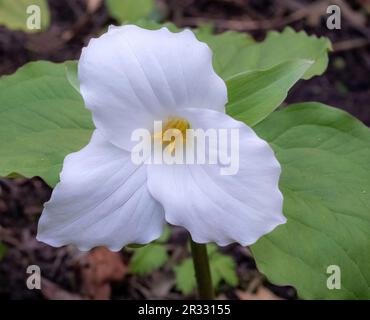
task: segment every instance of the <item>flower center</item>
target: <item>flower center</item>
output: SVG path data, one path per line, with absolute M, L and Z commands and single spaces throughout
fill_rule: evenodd
M 163 145 L 168 147 L 166 149 L 170 151 L 171 153 L 175 150 L 176 146 L 185 144 L 186 138 L 186 130 L 190 128 L 190 124 L 187 120 L 183 118 L 173 117 L 164 122 L 163 125 L 162 130 L 154 133 L 153 138 L 160 141 Z

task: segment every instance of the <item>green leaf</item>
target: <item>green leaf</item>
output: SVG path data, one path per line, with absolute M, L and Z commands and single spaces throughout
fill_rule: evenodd
M 213 53 L 213 67 L 218 74 L 225 79 L 231 76 L 244 71 L 248 71 L 250 69 L 244 69 L 241 63 L 244 59 L 244 57 L 250 45 L 255 44 L 255 42 L 253 38 L 246 34 L 232 31 L 228 31 L 217 35 L 211 33 L 212 29 L 195 29 L 194 31 L 198 39 L 208 44 Z
M 301 60 L 294 60 L 282 63 L 266 70 L 243 73 L 233 77 L 227 81 L 228 95 L 229 101 L 226 109 L 228 114 L 233 117 L 246 123 L 251 126 L 255 125 L 266 117 L 280 105 L 286 97 L 288 91 L 302 76 L 312 65 L 313 61 Z
M 165 246 L 160 244 L 152 243 L 141 248 L 135 249 L 134 254 L 131 261 L 130 266 L 132 272 L 141 275 L 150 273 L 164 265 L 169 259 Z
M 209 258 L 210 268 L 212 279 L 213 286 L 216 291 L 221 282 L 224 281 L 229 285 L 233 287 L 237 286 L 238 282 L 238 278 L 236 272 L 236 266 L 235 262 L 232 257 L 223 254 L 218 251 L 218 247 L 213 244 L 207 244 L 207 250 Z M 181 292 L 186 295 L 191 293 L 195 290 L 196 286 L 196 280 L 194 271 L 194 267 L 192 258 L 184 259 L 180 265 L 174 267 L 175 276 L 176 280 L 176 288 Z
M 171 234 L 171 230 L 169 226 L 170 225 L 165 225 L 162 235 L 156 240 L 154 241 L 159 243 L 163 243 L 167 242 Z
M 40 176 L 53 187 L 58 181 L 64 158 L 67 154 L 77 151 L 87 144 L 92 133 L 93 127 L 90 113 L 84 106 L 83 100 L 67 80 L 64 64 L 56 64 L 48 62 L 34 62 L 22 67 L 13 75 L 0 77 L 0 150 L 4 150 L 0 159 L 0 176 L 5 176 L 17 174 L 27 177 Z
M 308 299 L 370 299 L 370 293 L 370 129 L 345 112 L 317 103 L 304 103 L 295 105 L 274 113 L 255 127 L 257 134 L 271 144 L 282 167 L 280 186 L 284 196 L 284 213 L 287 218 L 287 223 L 279 227 L 251 247 L 259 270 L 265 274 L 271 282 L 282 285 L 293 285 L 298 291 L 300 297 Z M 341 274 L 341 290 L 331 290 L 327 289 L 327 268 L 332 265 L 340 266 Z
M 78 78 L 78 62 L 76 61 L 66 61 L 64 62 L 66 75 L 67 79 L 74 89 L 79 93 L 80 93 L 80 86 Z
M 174 268 L 176 283 L 176 288 L 185 295 L 187 295 L 193 292 L 196 287 L 196 281 L 194 269 L 193 262 L 191 258 L 188 258 L 183 260 L 181 264 L 179 266 L 175 266 Z
M 6 246 L 2 243 L 0 241 L 0 261 L 5 255 L 7 250 Z
M 46 0 L 16 0 L 18 1 L 10 0 L 0 0 L 0 25 L 4 25 L 10 29 L 20 30 L 28 32 L 36 32 L 44 30 L 49 26 L 50 20 L 50 15 L 48 5 Z M 31 29 L 27 27 L 27 21 L 29 18 L 32 23 L 35 10 L 31 10 L 33 5 L 37 5 L 40 9 L 40 29 Z M 27 8 L 30 8 L 29 14 L 27 11 Z
M 235 41 L 228 45 L 220 43 L 218 48 L 214 48 L 215 60 L 221 59 L 223 65 L 227 60 L 226 66 L 216 69 L 223 79 L 227 79 L 239 73 L 248 71 L 268 69 L 283 62 L 298 59 L 309 60 L 314 61 L 313 65 L 303 74 L 303 79 L 308 79 L 315 75 L 321 75 L 326 69 L 328 62 L 328 51 L 331 50 L 331 42 L 326 38 L 318 38 L 315 36 L 308 36 L 304 31 L 296 32 L 292 29 L 288 27 L 282 33 L 274 32 L 269 32 L 265 40 L 258 43 L 250 43 L 246 45 L 238 50 L 232 49 L 235 45 Z M 226 50 L 235 50 L 235 54 L 224 61 L 224 55 Z M 206 43 L 210 40 L 205 39 Z M 217 62 L 216 66 L 221 64 Z
M 208 245 L 207 243 L 207 252 L 208 256 L 211 256 L 218 251 L 218 247 L 217 245 L 213 243 L 209 243 Z
M 215 252 L 210 258 L 210 265 L 213 285 L 216 290 L 222 281 L 225 281 L 229 286 L 236 287 L 238 284 L 238 277 L 236 273 L 236 266 L 235 262 L 231 256 L 224 255 L 219 252 Z
M 135 22 L 140 19 L 149 17 L 150 14 L 154 11 L 155 7 L 153 0 L 106 0 L 107 9 L 112 17 L 116 19 L 120 23 L 131 22 Z

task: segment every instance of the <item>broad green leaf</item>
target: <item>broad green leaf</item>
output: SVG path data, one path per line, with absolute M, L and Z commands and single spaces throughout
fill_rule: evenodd
M 1 242 L 0 243 L 0 260 L 5 256 L 7 249 L 5 245 Z
M 131 260 L 130 266 L 131 272 L 142 275 L 150 273 L 164 265 L 169 259 L 165 246 L 160 244 L 152 243 L 140 248 L 135 249 L 134 254 Z
M 106 0 L 106 4 L 109 12 L 111 16 L 121 23 L 128 22 L 135 22 L 140 19 L 148 17 L 153 11 L 155 9 L 154 0 Z
M 223 79 L 227 79 L 239 73 L 254 70 L 261 70 L 268 69 L 283 62 L 296 59 L 310 60 L 315 62 L 303 75 L 303 79 L 308 79 L 315 75 L 321 75 L 326 69 L 328 61 L 328 51 L 331 50 L 331 42 L 326 38 L 318 38 L 315 36 L 309 36 L 304 32 L 295 32 L 292 28 L 287 28 L 282 32 L 269 32 L 265 40 L 261 42 L 248 45 L 240 49 L 227 65 L 219 70 L 217 70 Z M 220 44 L 219 49 L 214 51 L 215 57 L 223 55 L 223 51 L 229 50 L 229 46 Z
M 196 286 L 196 281 L 193 262 L 191 258 L 186 258 L 188 259 L 183 260 L 181 264 L 177 266 L 174 267 L 175 276 L 176 282 L 176 286 L 177 290 L 178 290 L 184 294 L 187 295 L 191 293 L 195 290 Z
M 282 167 L 280 186 L 284 196 L 284 213 L 287 218 L 287 223 L 279 227 L 251 247 L 258 267 L 273 283 L 281 285 L 293 285 L 298 291 L 300 297 L 308 299 L 370 299 L 370 130 L 359 121 L 343 111 L 317 103 L 305 103 L 294 105 L 274 113 L 254 128 L 257 134 L 271 144 Z M 341 269 L 341 290 L 329 290 L 327 286 L 328 277 L 327 268 L 334 265 Z
M 68 154 L 78 150 L 88 143 L 93 127 L 90 114 L 84 107 L 82 98 L 70 84 L 66 76 L 64 64 L 56 64 L 48 62 L 36 62 L 28 64 L 21 68 L 13 75 L 0 77 L 0 176 L 5 176 L 18 174 L 26 177 L 39 176 L 52 186 L 57 183 L 64 158 Z
M 0 0 L 0 25 L 4 25 L 10 29 L 20 30 L 28 32 L 36 32 L 44 30 L 49 26 L 50 21 L 50 17 L 49 8 L 46 0 Z M 27 26 L 27 20 L 33 24 L 37 18 L 38 12 L 40 12 L 40 29 L 32 29 Z
M 232 31 L 228 31 L 217 35 L 211 33 L 210 30 L 198 29 L 194 30 L 197 37 L 200 41 L 206 42 L 213 52 L 213 66 L 216 72 L 225 79 L 230 76 L 229 69 L 235 69 L 234 66 L 244 60 L 243 56 L 244 56 L 247 49 L 250 45 L 255 44 L 255 42 L 253 38 L 246 34 Z M 238 73 L 249 70 L 244 70 L 241 65 L 237 69 L 236 73 Z
M 226 109 L 228 114 L 233 117 L 246 123 L 251 126 L 255 125 L 269 115 L 273 111 L 283 102 L 287 95 L 288 91 L 302 76 L 312 65 L 313 61 L 301 60 L 295 60 L 282 63 L 266 70 L 243 73 L 235 76 L 227 80 L 228 96 L 229 101 Z

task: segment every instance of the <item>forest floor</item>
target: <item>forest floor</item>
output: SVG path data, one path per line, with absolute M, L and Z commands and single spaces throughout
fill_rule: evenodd
M 184 298 L 174 287 L 174 276 L 171 270 L 165 266 L 147 276 L 132 275 L 129 270 L 130 252 L 112 253 L 102 247 L 87 253 L 82 253 L 69 246 L 56 249 L 42 244 L 35 240 L 37 222 L 43 203 L 49 199 L 51 190 L 40 178 L 28 179 L 0 179 L 0 241 L 6 244 L 7 253 L 0 263 L 0 298 L 15 299 L 110 299 L 168 299 L 195 298 L 194 294 Z M 159 2 L 168 20 L 178 25 L 195 27 L 205 22 L 213 22 L 218 33 L 230 29 L 249 33 L 259 40 L 264 38 L 268 29 L 282 30 L 287 24 L 298 30 L 304 30 L 310 34 L 323 35 L 329 37 L 333 43 L 334 51 L 330 55 L 330 62 L 325 75 L 306 81 L 301 81 L 289 92 L 287 103 L 314 100 L 341 108 L 349 112 L 370 127 L 370 21 L 370 1 L 336 1 L 342 8 L 342 28 L 338 30 L 327 30 L 324 19 L 327 1 L 288 0 L 284 1 L 262 0 L 163 0 Z M 103 4 L 93 15 L 85 13 L 87 0 L 49 0 L 53 22 L 49 30 L 40 34 L 28 34 L 8 30 L 0 25 L 0 75 L 10 74 L 25 63 L 35 60 L 45 60 L 60 62 L 71 59 L 78 59 L 83 46 L 109 23 L 114 24 Z M 258 271 L 249 250 L 236 245 L 231 245 L 221 250 L 235 259 L 240 283 L 237 289 L 222 285 L 218 299 L 297 299 L 295 288 L 271 285 Z M 173 263 L 187 254 L 187 234 L 182 228 L 173 228 L 167 247 Z M 44 276 L 41 290 L 28 290 L 25 284 L 27 266 L 34 264 L 40 266 Z

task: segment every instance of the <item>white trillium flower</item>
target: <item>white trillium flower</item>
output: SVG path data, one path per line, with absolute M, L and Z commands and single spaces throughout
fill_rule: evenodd
M 225 114 L 227 91 L 225 83 L 214 71 L 212 65 L 212 53 L 207 45 L 197 40 L 189 29 L 175 34 L 164 28 L 154 31 L 131 26 L 111 27 L 108 32 L 96 39 L 92 39 L 82 53 L 78 68 L 80 88 L 86 107 L 91 111 L 96 129 L 88 145 L 81 150 L 66 157 L 60 179 L 44 209 L 39 222 L 37 239 L 53 246 L 72 244 L 84 251 L 102 245 L 116 252 L 129 243 L 145 244 L 159 238 L 166 222 L 186 228 L 195 242 L 202 243 L 214 242 L 222 246 L 235 242 L 248 246 L 286 220 L 282 212 L 283 198 L 278 186 L 281 169 L 272 149 L 265 141 L 259 138 L 251 128 Z M 219 165 L 166 165 L 134 165 L 129 154 L 132 148 L 131 133 L 138 128 L 152 128 L 155 121 L 175 118 L 184 120 L 193 129 L 239 129 L 240 170 L 234 175 L 220 175 Z

